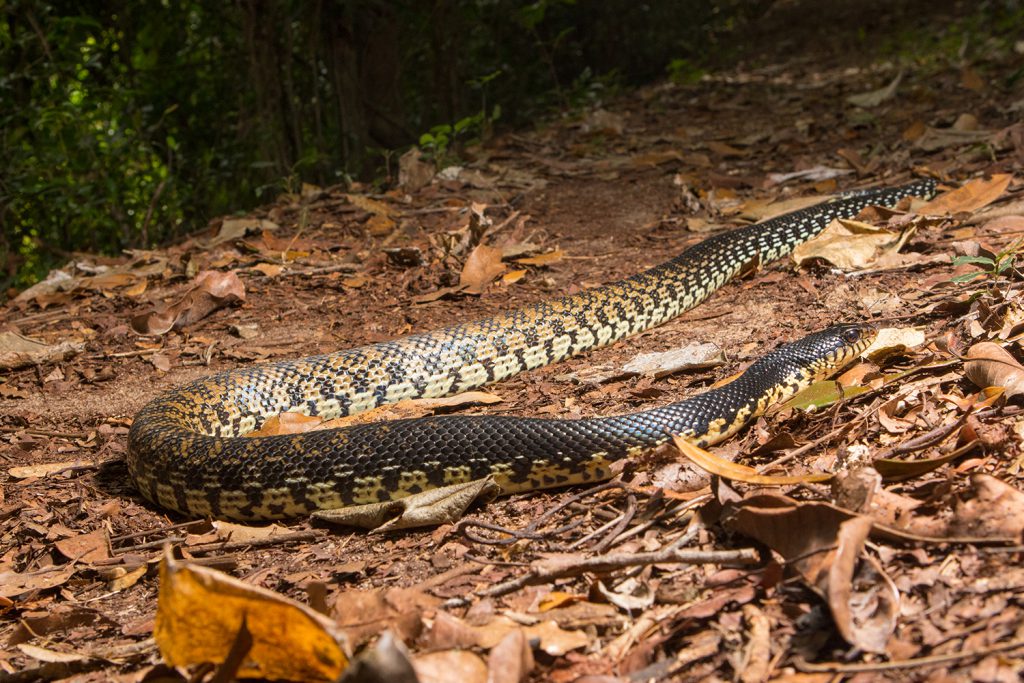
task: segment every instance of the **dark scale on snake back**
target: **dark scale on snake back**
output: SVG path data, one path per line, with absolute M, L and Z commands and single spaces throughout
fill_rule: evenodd
M 931 196 L 935 184 L 926 180 L 899 187 L 850 193 L 843 198 L 709 238 L 663 264 L 611 285 L 473 322 L 346 351 L 225 372 L 189 383 L 154 400 L 137 414 L 129 434 L 128 461 L 130 474 L 143 495 L 159 504 L 185 513 L 244 519 L 299 515 L 317 508 L 405 495 L 423 479 L 432 487 L 462 477 L 495 473 L 509 490 L 608 476 L 606 462 L 678 429 L 705 440 L 719 439 L 762 399 L 780 391 L 767 380 L 637 415 L 595 420 L 552 422 L 494 417 L 442 417 L 440 422 L 377 424 L 284 437 L 234 438 L 242 431 L 258 427 L 267 417 L 289 410 L 335 415 L 359 412 L 401 396 L 438 397 L 456 388 L 471 389 L 495 377 L 493 348 L 505 364 L 502 377 L 607 343 L 662 322 L 698 304 L 751 263 L 776 259 L 821 231 L 834 216 L 851 217 L 868 204 L 892 205 L 907 195 Z M 468 364 L 483 367 L 464 381 L 459 370 Z M 562 331 L 569 329 L 572 345 L 566 350 Z

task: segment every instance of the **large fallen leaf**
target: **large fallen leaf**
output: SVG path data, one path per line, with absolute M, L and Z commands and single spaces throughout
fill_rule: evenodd
M 472 294 L 480 294 L 488 284 L 505 272 L 506 267 L 502 260 L 502 250 L 479 243 L 470 253 L 460 274 L 460 285 L 465 292 Z
M 152 311 L 133 317 L 131 325 L 136 332 L 147 335 L 161 335 L 172 329 L 180 329 L 200 320 L 219 308 L 245 299 L 245 289 L 243 283 L 234 272 L 202 271 L 197 275 L 191 288 L 175 302 Z
M 895 96 L 898 87 L 903 77 L 903 71 L 901 70 L 890 83 L 883 87 L 875 90 L 848 96 L 845 101 L 856 106 L 864 108 L 872 108 L 879 105 Z
M 948 147 L 986 143 L 990 141 L 997 132 L 990 130 L 963 130 L 955 128 L 937 128 L 928 126 L 921 135 L 916 138 L 915 147 L 925 151 L 934 151 Z
M 413 588 L 392 588 L 385 590 L 346 590 L 338 594 L 334 602 L 333 613 L 336 617 L 338 627 L 342 629 L 353 647 L 357 647 L 384 632 L 394 632 L 399 640 L 411 642 L 419 638 L 424 628 L 423 613 L 434 611 L 442 603 L 440 599 Z
M 163 658 L 169 666 L 185 666 L 203 663 L 223 664 L 243 626 L 251 636 L 252 645 L 237 671 L 238 677 L 283 680 L 334 681 L 347 666 L 348 658 L 342 643 L 342 637 L 332 621 L 302 604 L 274 592 L 244 583 L 224 573 L 204 567 L 174 560 L 168 552 L 161 561 L 159 593 L 154 636 Z
M 673 436 L 673 441 L 677 449 L 685 456 L 701 468 L 710 473 L 733 480 L 762 485 L 783 485 L 829 481 L 835 476 L 827 473 L 785 476 L 762 475 L 752 468 L 720 458 L 692 444 L 678 436 Z
M 43 569 L 23 573 L 4 571 L 0 571 L 0 597 L 7 598 L 12 598 L 27 592 L 44 590 L 62 585 L 76 572 L 75 563 L 69 563 L 64 565 L 48 567 Z
M 870 518 L 844 511 L 823 503 L 804 503 L 780 495 L 760 494 L 728 506 L 723 515 L 724 526 L 760 541 L 781 555 L 828 604 L 840 633 L 848 642 L 871 652 L 884 652 L 886 642 L 894 629 L 899 611 L 899 597 L 894 585 L 875 562 L 865 563 L 862 551 L 873 523 Z M 861 571 L 870 575 L 876 580 L 866 581 L 859 577 Z
M 898 252 L 914 232 L 915 226 L 911 223 L 907 224 L 903 230 L 895 232 L 858 221 L 839 219 L 832 222 L 817 237 L 796 247 L 791 254 L 792 261 L 798 265 L 815 258 L 824 260 L 845 271 L 863 270 L 871 266 L 885 255 Z
M 0 369 L 12 369 L 34 365 L 58 363 L 76 354 L 84 349 L 83 343 L 65 341 L 57 344 L 49 344 L 29 338 L 13 332 L 0 332 Z
M 970 380 L 983 389 L 989 387 L 1003 387 L 1006 397 L 1011 398 L 1024 394 L 1024 367 L 1011 355 L 995 342 L 982 342 L 972 346 L 967 353 L 968 360 L 965 364 L 965 374 Z
M 996 174 L 987 179 L 975 179 L 954 190 L 942 194 L 919 208 L 917 213 L 926 214 L 940 214 L 966 212 L 972 212 L 990 204 L 1000 197 L 1006 190 L 1013 178 L 1012 174 Z

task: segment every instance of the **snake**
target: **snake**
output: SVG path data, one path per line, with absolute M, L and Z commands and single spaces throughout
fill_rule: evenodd
M 492 477 L 505 494 L 603 480 L 612 476 L 612 464 L 680 435 L 699 446 L 715 444 L 733 434 L 775 402 L 851 360 L 874 335 L 866 324 L 842 324 L 779 347 L 753 364 L 735 381 L 667 406 L 621 416 L 566 420 L 487 415 L 445 415 L 371 423 L 301 433 L 246 437 L 270 417 L 291 411 L 330 420 L 410 398 L 433 398 L 463 392 L 609 344 L 658 325 L 699 304 L 737 275 L 783 256 L 822 231 L 835 218 L 851 218 L 868 205 L 892 206 L 907 196 L 932 197 L 934 180 L 922 179 L 904 185 L 851 191 L 807 208 L 711 236 L 661 264 L 627 278 L 483 319 L 322 355 L 252 365 L 213 374 L 173 388 L 147 403 L 134 417 L 128 436 L 127 462 L 130 479 L 145 498 L 159 506 L 182 514 L 242 521 L 281 519 L 327 510 L 394 500 L 430 489 Z

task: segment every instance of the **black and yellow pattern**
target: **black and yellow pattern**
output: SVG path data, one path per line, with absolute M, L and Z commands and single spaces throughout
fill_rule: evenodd
M 665 440 L 668 433 L 680 433 L 699 443 L 713 443 L 736 431 L 771 399 L 783 395 L 848 352 L 850 343 L 824 349 L 822 339 L 835 339 L 838 333 L 831 329 L 768 355 L 731 385 L 670 406 L 629 416 L 573 421 L 461 416 L 408 420 L 292 435 L 245 439 L 238 436 L 258 428 L 266 418 L 289 410 L 331 419 L 407 398 L 436 397 L 472 389 L 615 341 L 661 323 L 700 303 L 744 268 L 778 258 L 818 233 L 835 217 L 850 217 L 869 204 L 891 204 L 908 195 L 931 196 L 935 183 L 925 180 L 895 188 L 862 191 L 705 240 L 660 266 L 613 284 L 482 320 L 335 353 L 229 371 L 195 381 L 157 398 L 137 414 L 129 435 L 128 466 L 134 482 L 147 498 L 165 507 L 185 513 L 235 519 L 270 519 L 401 497 L 429 488 L 494 475 L 506 491 L 519 491 L 607 478 L 609 463 Z M 815 348 L 814 358 L 805 355 L 801 343 Z M 867 335 L 855 325 L 857 344 Z

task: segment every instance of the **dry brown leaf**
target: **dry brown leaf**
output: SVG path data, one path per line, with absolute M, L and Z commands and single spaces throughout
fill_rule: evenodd
M 172 329 L 180 329 L 198 321 L 217 309 L 237 301 L 245 300 L 245 286 L 234 272 L 202 271 L 195 278 L 192 288 L 176 301 L 151 312 L 135 316 L 131 321 L 132 328 L 140 334 L 151 335 L 161 335 Z
M 965 363 L 965 374 L 970 380 L 983 389 L 989 387 L 1003 387 L 1006 397 L 1011 398 L 1024 394 L 1024 367 L 1011 355 L 995 342 L 982 342 L 971 346 L 966 355 L 970 360 Z
M 526 269 L 516 269 L 518 270 L 513 270 L 506 273 L 502 276 L 502 283 L 506 285 L 514 284 L 523 278 L 528 272 Z
M 873 108 L 894 97 L 904 74 L 902 69 L 888 84 L 878 89 L 848 96 L 845 101 L 856 106 L 864 108 Z
M 976 473 L 971 476 L 972 497 L 957 502 L 953 519 L 950 524 L 950 533 L 959 536 L 1016 538 L 1020 539 L 1024 531 L 1024 493 L 1003 481 L 986 474 Z
M 526 680 L 534 665 L 534 660 L 529 642 L 523 631 L 517 630 L 508 633 L 490 652 L 487 663 L 489 672 L 488 683 L 520 683 Z
M 34 477 L 42 477 L 76 468 L 92 468 L 100 462 L 96 460 L 73 460 L 69 461 L 48 463 L 16 467 L 13 467 L 8 470 L 8 475 L 13 478 L 18 479 L 24 479 Z
M 49 344 L 11 332 L 0 332 L 0 369 L 13 369 L 32 365 L 56 363 L 66 359 L 80 352 L 84 347 L 83 343 L 66 341 L 55 344 Z
M 910 237 L 916 228 L 911 223 L 898 233 L 854 220 L 838 219 L 832 222 L 816 237 L 796 247 L 791 254 L 792 261 L 799 265 L 810 259 L 816 258 L 824 260 L 845 271 L 861 270 L 870 267 L 884 255 L 897 252 Z
M 345 194 L 344 196 L 352 205 L 372 214 L 389 216 L 393 213 L 391 207 L 385 202 L 361 195 L 357 194 Z
M 488 683 L 488 667 L 482 658 L 474 653 L 463 650 L 446 650 L 424 654 L 414 655 L 412 659 L 413 666 L 420 683 Z
M 43 590 L 63 585 L 75 572 L 76 568 L 74 562 L 61 566 L 55 566 L 24 573 L 0 571 L 0 597 L 7 598 L 12 598 L 25 593 Z
M 276 277 L 284 271 L 284 266 L 279 264 L 267 263 L 260 263 L 252 267 L 253 269 L 258 271 L 268 277 Z
M 357 647 L 385 631 L 393 631 L 400 640 L 411 642 L 420 636 L 423 626 L 423 612 L 434 609 L 440 604 L 440 600 L 417 590 L 393 588 L 388 590 L 349 590 L 340 592 L 335 600 L 333 610 L 339 627 L 343 629 L 353 647 Z
M 88 563 L 110 558 L 108 538 L 105 529 L 98 529 L 91 532 L 59 540 L 54 544 L 58 551 L 69 560 L 80 561 Z
M 549 266 L 562 260 L 566 254 L 560 249 L 555 249 L 553 251 L 529 257 L 515 259 L 515 262 L 522 265 L 539 266 Z
M 154 637 L 165 661 L 170 666 L 186 666 L 202 663 L 223 663 L 243 625 L 252 636 L 252 646 L 237 672 L 237 676 L 310 681 L 334 681 L 348 665 L 348 657 L 334 623 L 308 607 L 277 593 L 242 582 L 224 573 L 204 567 L 174 560 L 168 552 L 160 564 L 160 584 Z
M 990 204 L 1000 197 L 1006 190 L 1013 178 L 1012 174 L 995 174 L 987 179 L 976 179 L 969 182 L 957 189 L 942 194 L 919 208 L 917 213 L 924 214 L 950 214 L 962 212 L 972 212 Z
M 834 475 L 830 474 L 816 474 L 785 476 L 760 475 L 755 469 L 720 458 L 692 444 L 678 436 L 673 436 L 673 441 L 678 450 L 695 464 L 709 473 L 733 480 L 762 485 L 786 485 L 800 483 L 822 482 L 831 480 Z
M 250 233 L 262 232 L 278 229 L 278 225 L 270 220 L 247 217 L 241 218 L 228 218 L 223 220 L 217 235 L 203 246 L 208 249 L 224 242 L 239 239 Z
M 861 552 L 874 524 L 868 517 L 855 517 L 840 524 L 837 536 L 833 562 L 829 568 L 826 595 L 838 631 L 846 641 L 870 652 L 885 653 L 887 642 L 895 630 L 900 609 L 900 597 L 897 587 L 874 558 Z
M 92 658 L 91 656 L 83 654 L 61 652 L 26 643 L 17 644 L 17 648 L 23 653 L 37 660 L 49 663 L 68 663 L 84 661 Z
M 399 167 L 398 184 L 405 192 L 413 193 L 429 184 L 435 175 L 437 170 L 434 164 L 428 161 L 421 151 L 414 146 L 399 158 Z
M 895 624 L 899 602 L 895 588 L 883 573 L 881 581 L 865 584 L 866 593 L 855 593 L 854 578 L 857 571 L 881 571 L 877 566 L 863 564 L 862 550 L 873 523 L 870 518 L 845 511 L 824 503 L 800 502 L 781 495 L 762 494 L 752 496 L 728 507 L 723 514 L 724 525 L 759 541 L 779 553 L 828 603 L 840 634 L 853 644 L 873 652 L 882 652 Z
M 505 272 L 506 267 L 502 261 L 502 251 L 479 243 L 470 253 L 460 274 L 460 286 L 466 293 L 475 294 L 480 294 L 488 284 Z

